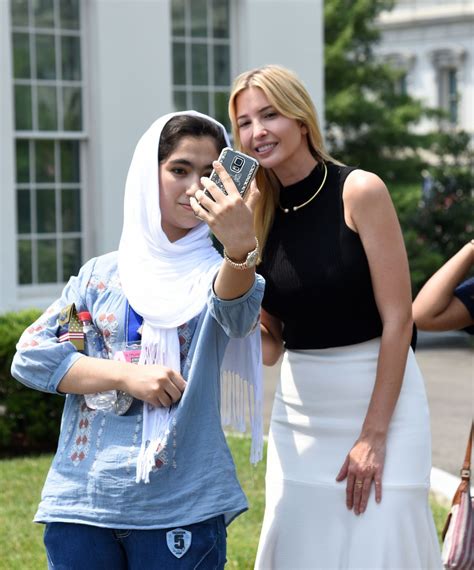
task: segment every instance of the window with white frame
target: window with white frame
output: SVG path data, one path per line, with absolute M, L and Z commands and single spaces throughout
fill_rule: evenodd
M 439 106 L 447 111 L 449 122 L 454 125 L 458 123 L 458 92 L 457 69 L 452 67 L 448 67 L 439 71 L 439 81 L 438 85 L 439 93 Z
M 63 282 L 79 270 L 82 260 L 81 194 L 83 187 L 81 172 L 81 142 L 84 138 L 82 104 L 81 27 L 80 0 L 11 0 L 12 36 L 16 170 L 18 281 L 20 285 L 31 285 Z
M 415 55 L 408 53 L 404 53 L 394 52 L 396 53 L 385 54 L 382 59 L 395 70 L 397 74 L 395 88 L 397 93 L 401 95 L 405 95 L 408 93 L 409 77 L 413 69 L 415 62 Z
M 231 6 L 230 0 L 171 0 L 172 18 L 173 96 L 176 110 L 194 109 L 211 115 L 220 121 L 229 128 L 229 121 L 227 108 L 230 85 Z
M 446 112 L 448 120 L 451 125 L 455 125 L 458 123 L 459 103 L 459 90 L 458 79 L 459 71 L 462 67 L 465 54 L 464 50 L 452 49 L 442 49 L 432 52 L 432 60 L 436 71 L 438 95 L 438 106 Z

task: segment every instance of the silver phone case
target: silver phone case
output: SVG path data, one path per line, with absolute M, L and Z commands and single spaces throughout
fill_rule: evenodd
M 231 177 L 235 185 L 243 198 L 257 171 L 259 164 L 257 160 L 245 154 L 235 150 L 229 147 L 225 147 L 220 154 L 218 160 L 224 167 Z M 226 194 L 227 193 L 217 173 L 213 170 L 209 178 Z

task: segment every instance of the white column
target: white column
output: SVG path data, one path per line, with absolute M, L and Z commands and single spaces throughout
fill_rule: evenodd
M 88 81 L 88 123 L 86 127 L 89 137 L 87 163 L 89 191 L 86 204 L 86 212 L 94 218 L 93 227 L 96 236 L 85 258 L 117 249 L 121 231 L 123 216 L 123 195 L 127 172 L 137 140 L 155 118 L 172 110 L 171 23 L 170 0 L 90 0 L 88 4 L 87 36 L 88 64 L 86 70 Z
M 16 247 L 16 226 L 14 152 L 14 129 L 12 65 L 11 38 L 10 3 L 6 1 L 0 1 L 0 68 L 2 76 L 0 83 L 0 220 L 0 312 L 13 309 L 16 303 L 17 260 Z

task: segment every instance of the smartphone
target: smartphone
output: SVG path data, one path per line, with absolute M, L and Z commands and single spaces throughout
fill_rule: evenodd
M 225 147 L 220 154 L 218 160 L 224 167 L 232 179 L 237 189 L 243 198 L 251 182 L 256 174 L 259 164 L 257 160 L 245 154 L 235 150 L 229 147 Z M 226 194 L 227 193 L 217 173 L 213 170 L 209 178 Z M 206 194 L 211 197 L 207 190 Z

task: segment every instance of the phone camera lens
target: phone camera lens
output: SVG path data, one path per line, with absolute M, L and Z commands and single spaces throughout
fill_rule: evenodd
M 231 169 L 232 171 L 237 173 L 240 172 L 244 164 L 244 159 L 240 157 L 237 156 L 236 158 L 235 156 L 231 164 Z

